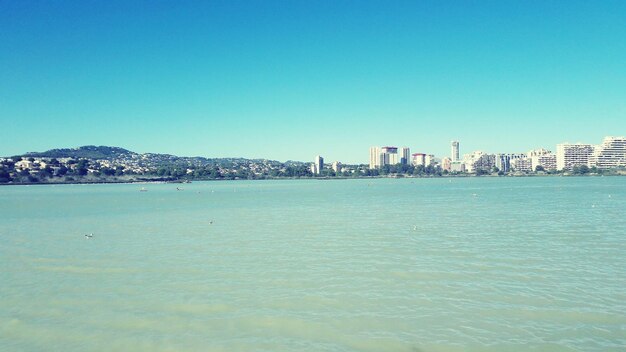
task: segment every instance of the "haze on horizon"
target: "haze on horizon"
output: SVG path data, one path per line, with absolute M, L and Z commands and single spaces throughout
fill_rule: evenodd
M 523 152 L 540 146 L 552 150 L 563 141 L 597 143 L 606 135 L 626 135 L 626 1 L 513 1 L 483 2 L 457 1 L 339 1 L 327 2 L 243 1 L 151 2 L 147 1 L 57 2 L 0 1 L 0 120 L 2 128 L 0 152 L 2 156 L 86 145 L 116 146 L 139 152 L 169 153 L 182 156 L 239 157 L 310 161 L 316 155 L 348 163 L 366 163 L 370 145 L 409 146 L 412 151 L 448 155 L 450 139 L 460 140 L 462 154 L 476 149 L 491 152 Z

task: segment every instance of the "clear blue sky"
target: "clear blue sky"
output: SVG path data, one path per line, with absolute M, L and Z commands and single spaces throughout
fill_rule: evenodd
M 626 1 L 493 1 L 196 1 L 26 1 L 0 0 L 0 156 L 87 144 L 120 146 L 139 152 L 158 152 L 189 156 L 225 157 L 234 156 L 307 161 L 321 153 L 328 161 L 367 162 L 370 145 L 407 145 L 414 151 L 449 155 L 449 140 L 460 139 L 462 154 L 476 149 L 491 152 L 523 152 L 536 147 L 553 148 L 562 141 L 599 143 L 605 135 L 626 135 Z

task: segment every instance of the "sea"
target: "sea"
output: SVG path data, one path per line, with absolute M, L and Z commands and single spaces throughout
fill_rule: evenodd
M 626 177 L 470 177 L 466 178 L 421 178 L 322 180 L 209 181 L 186 184 L 121 184 L 0 186 L 0 351 L 409 351 L 626 351 Z

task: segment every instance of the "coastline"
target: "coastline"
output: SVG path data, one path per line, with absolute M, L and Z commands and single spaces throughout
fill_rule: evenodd
M 626 176 L 626 172 L 616 172 L 618 173 L 602 174 L 534 174 L 512 175 L 477 175 L 469 174 L 447 175 L 427 175 L 423 176 L 413 175 L 398 175 L 343 177 L 276 177 L 256 178 L 250 179 L 246 178 L 218 179 L 140 179 L 118 180 L 81 180 L 54 182 L 38 182 L 0 183 L 0 186 L 17 186 L 48 185 L 83 185 L 106 184 L 167 184 L 165 183 L 177 184 L 212 181 L 218 182 L 223 181 L 263 181 L 286 180 L 342 180 L 361 179 L 365 180 L 372 179 L 443 179 L 466 178 L 502 178 L 567 177 L 617 177 Z

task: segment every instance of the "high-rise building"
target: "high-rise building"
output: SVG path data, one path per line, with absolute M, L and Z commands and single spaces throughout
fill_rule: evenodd
M 336 173 L 341 172 L 342 168 L 342 166 L 341 162 L 337 161 L 336 161 L 332 163 L 332 168 Z
M 459 142 L 457 141 L 452 141 L 451 144 L 451 158 L 452 162 L 455 162 L 460 160 L 459 147 Z
M 390 146 L 386 146 L 381 148 L 381 153 L 383 156 L 383 165 L 395 165 L 399 163 L 400 161 L 398 157 L 398 148 L 396 147 Z
M 400 162 L 401 164 L 406 165 L 409 163 L 410 159 L 410 149 L 407 147 L 401 147 L 399 151 L 400 158 Z
M 375 146 L 371 146 L 373 147 L 370 147 L 370 157 L 369 168 L 372 169 L 377 169 L 381 167 L 382 166 L 381 151 L 380 147 Z
M 370 147 L 370 169 L 376 169 L 381 167 L 385 165 L 395 165 L 401 162 L 401 158 L 399 156 L 397 147 L 387 146 L 382 147 Z M 406 155 L 408 161 L 409 149 L 405 147 L 401 149 L 402 151 L 402 156 Z
M 602 144 L 596 147 L 589 161 L 589 166 L 596 166 L 597 168 L 604 169 L 619 167 L 626 167 L 626 137 L 618 137 L 606 136 L 604 139 Z
M 594 151 L 594 146 L 590 144 L 577 143 L 573 144 L 567 143 L 557 144 L 556 163 L 557 170 L 570 170 L 576 166 L 589 165 L 590 158 Z
M 313 164 L 311 166 L 311 172 L 314 174 L 320 174 L 324 166 L 324 161 L 323 157 L 318 155 L 315 159 Z

